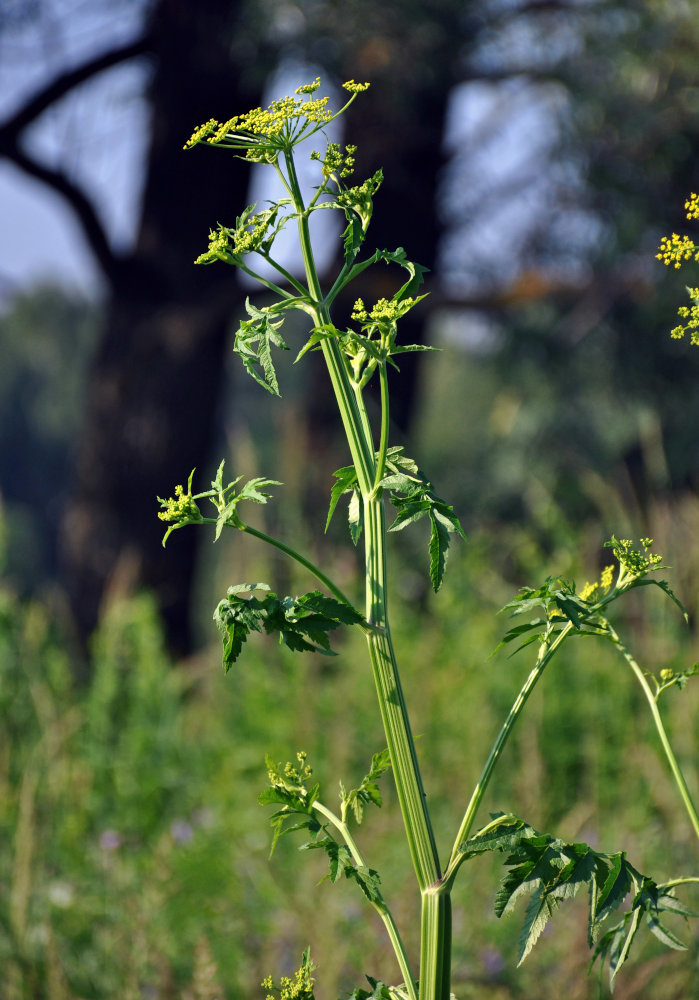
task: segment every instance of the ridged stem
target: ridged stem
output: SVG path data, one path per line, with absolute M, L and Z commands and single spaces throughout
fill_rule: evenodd
M 451 944 L 451 909 L 446 886 L 439 888 L 440 870 L 438 855 L 388 623 L 385 544 L 386 530 L 383 500 L 379 489 L 373 440 L 361 393 L 352 384 L 345 359 L 335 338 L 329 337 L 320 341 L 355 467 L 364 510 L 366 598 L 366 619 L 373 627 L 367 638 L 381 716 L 384 727 L 399 802 L 412 861 L 423 899 L 420 1000 L 449 1000 L 449 959 Z M 319 327 L 330 325 L 329 311 L 324 303 L 311 247 L 307 213 L 304 207 L 291 153 L 286 156 L 289 184 L 298 221 L 299 238 L 308 286 Z M 385 455 L 388 421 L 386 384 L 382 379 L 382 450 Z
M 531 693 L 541 676 L 545 668 L 572 628 L 572 623 L 568 622 L 551 643 L 546 636 L 540 646 L 536 664 L 526 679 L 505 720 L 491 749 L 475 788 L 456 837 L 446 874 L 447 878 L 452 881 L 460 863 L 460 846 L 467 838 L 495 767 L 511 733 Z
M 680 766 L 672 748 L 659 711 L 657 701 L 642 670 L 632 655 L 622 642 L 613 627 L 608 624 L 609 633 L 613 643 L 632 669 L 647 699 L 660 741 L 691 823 L 698 840 L 699 838 L 699 816 Z
M 381 898 L 372 904 L 379 915 L 385 927 L 399 965 L 410 1000 L 418 1000 L 414 979 L 403 943 L 392 915 L 384 900 Z M 356 865 L 360 867 L 366 867 L 365 862 L 346 823 L 321 803 L 317 801 L 312 806 L 335 826 L 345 842 Z
M 421 955 L 419 1000 L 450 1000 L 452 919 L 451 914 L 451 900 L 449 892 L 443 886 L 428 888 L 422 895 L 421 926 Z

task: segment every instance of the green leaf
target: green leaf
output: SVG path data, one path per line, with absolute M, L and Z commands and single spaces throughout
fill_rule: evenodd
M 539 889 L 533 895 L 528 905 L 519 941 L 517 965 L 521 965 L 531 951 L 558 905 L 558 900 L 547 895 L 543 890 Z
M 331 494 L 330 505 L 325 527 L 326 533 L 339 499 L 345 493 L 351 492 L 355 487 L 357 483 L 357 476 L 355 468 L 351 465 L 340 469 L 332 474 L 337 481 L 332 485 Z
M 366 230 L 362 223 L 361 219 L 351 210 L 346 210 L 345 214 L 348 220 L 348 225 L 343 233 L 344 253 L 346 266 L 351 267 L 355 260 L 366 235 Z
M 323 340 L 327 340 L 338 336 L 339 331 L 333 325 L 325 325 L 318 327 L 314 327 L 311 331 L 310 337 L 300 350 L 295 359 L 294 364 L 298 363 L 305 354 L 310 350 L 317 347 Z
M 285 350 L 289 349 L 281 336 L 277 331 L 283 323 L 284 316 L 275 323 L 272 318 L 274 314 L 268 309 L 258 309 L 246 298 L 246 310 L 252 319 L 242 321 L 236 336 L 234 350 L 241 358 L 247 371 L 261 386 L 274 395 L 280 395 L 271 353 L 271 345 Z M 258 372 L 258 366 L 263 370 Z
M 324 850 L 328 857 L 329 865 L 329 873 L 325 878 L 335 885 L 345 872 L 346 868 L 351 867 L 351 855 L 348 848 L 343 844 L 338 843 L 333 837 L 326 833 L 322 838 L 302 844 L 299 850 Z
M 618 923 L 600 937 L 594 949 L 591 965 L 599 958 L 608 962 L 611 985 L 626 960 L 643 916 L 652 933 L 668 947 L 683 950 L 684 944 L 662 921 L 661 914 L 666 913 L 685 918 L 695 915 L 672 895 L 629 864 L 623 853 L 604 854 L 583 843 L 568 843 L 547 834 L 540 834 L 515 816 L 499 814 L 478 834 L 461 845 L 458 853 L 464 860 L 493 850 L 506 854 L 505 865 L 508 869 L 496 894 L 495 911 L 499 917 L 513 909 L 518 898 L 524 893 L 532 893 L 520 937 L 518 963 L 525 959 L 561 902 L 576 895 L 582 886 L 589 886 L 588 938 L 591 948 L 599 935 L 602 923 L 631 896 L 631 904 Z
M 392 498 L 392 503 L 398 507 L 398 514 L 388 530 L 393 532 L 401 530 L 409 524 L 418 520 L 430 512 L 432 505 L 429 500 L 407 500 L 404 502 L 397 502 Z
M 360 786 L 347 792 L 341 782 L 340 787 L 343 819 L 350 808 L 358 825 L 362 822 L 365 805 L 372 803 L 380 808 L 383 803 L 377 781 L 381 776 L 391 766 L 389 750 L 385 749 L 381 753 L 373 755 L 370 770 L 362 779 Z
M 435 510 L 430 510 L 431 534 L 429 547 L 430 559 L 430 577 L 434 591 L 438 593 L 443 579 L 449 545 L 449 531 L 443 520 L 437 516 Z
M 355 487 L 351 492 L 348 514 L 348 520 L 352 541 L 355 546 L 358 544 L 363 528 L 363 507 L 360 496 L 359 490 Z
M 388 263 L 396 263 L 408 271 L 410 278 L 393 297 L 395 301 L 400 301 L 409 296 L 414 296 L 424 279 L 423 274 L 430 272 L 428 268 L 409 260 L 403 247 L 399 247 L 394 251 L 377 251 L 376 260 Z
M 250 631 L 264 632 L 268 634 L 279 633 L 280 642 L 295 651 L 305 651 L 333 655 L 327 633 L 347 624 L 358 624 L 364 621 L 363 617 L 349 605 L 315 591 L 293 598 L 288 596 L 280 599 L 265 584 L 243 585 L 229 588 L 226 600 L 219 602 L 213 617 L 222 634 L 224 668 L 227 672 L 238 657 Z M 241 593 L 263 590 L 265 596 L 244 598 Z
M 344 870 L 345 877 L 356 882 L 366 897 L 370 902 L 378 904 L 382 902 L 380 887 L 381 880 L 379 874 L 375 870 L 362 866 L 347 866 Z
M 687 950 L 687 946 L 674 934 L 662 924 L 658 918 L 648 913 L 646 921 L 651 931 L 661 943 L 670 948 L 676 950 Z
M 672 600 L 679 609 L 687 622 L 689 621 L 689 616 L 687 610 L 665 580 L 660 580 L 650 577 L 644 577 L 633 582 L 628 588 L 629 590 L 644 586 L 657 586 Z

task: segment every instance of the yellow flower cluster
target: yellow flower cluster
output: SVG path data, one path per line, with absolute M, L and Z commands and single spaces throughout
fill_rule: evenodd
M 183 148 L 188 149 L 200 142 L 206 142 L 213 145 L 220 144 L 225 138 L 238 139 L 244 138 L 245 133 L 252 136 L 263 136 L 271 139 L 280 136 L 293 122 L 302 119 L 311 124 L 325 124 L 333 119 L 334 114 L 327 106 L 330 98 L 326 97 L 310 100 L 297 99 L 291 96 L 287 96 L 272 102 L 266 109 L 258 107 L 242 115 L 237 115 L 222 123 L 212 119 L 197 128 Z M 296 88 L 296 94 L 311 95 L 320 85 L 320 78 L 316 78 L 315 82 Z
M 205 264 L 214 262 L 215 260 L 228 259 L 232 256 L 250 253 L 258 249 L 266 238 L 270 225 L 270 212 L 265 212 L 260 214 L 244 217 L 235 230 L 230 229 L 219 224 L 219 231 L 209 231 L 209 248 L 195 260 L 195 264 Z
M 678 315 L 687 322 L 680 324 L 673 328 L 670 332 L 671 337 L 675 339 L 681 339 L 688 331 L 690 334 L 690 341 L 694 346 L 699 346 L 699 288 L 688 288 L 687 291 L 694 304 L 690 306 L 682 306 L 678 308 Z
M 699 196 L 693 192 L 685 202 L 685 208 L 688 220 L 699 219 Z
M 309 95 L 315 92 L 320 86 L 320 77 L 316 77 L 312 83 L 299 86 L 295 91 L 296 94 L 304 94 Z
M 362 83 L 356 83 L 353 79 L 342 84 L 342 87 L 349 92 L 355 94 L 366 91 L 370 85 L 368 82 Z
M 678 270 L 684 261 L 692 259 L 699 262 L 699 249 L 688 236 L 674 233 L 669 237 L 662 237 L 656 259 L 660 260 L 667 266 L 673 265 Z
M 283 976 L 280 981 L 279 986 L 276 986 L 271 976 L 266 977 L 261 984 L 262 988 L 267 990 L 267 1000 L 305 1000 L 314 1000 L 313 987 L 313 979 L 308 968 L 303 966 L 291 977 Z
M 367 324 L 371 323 L 381 327 L 389 326 L 396 323 L 417 301 L 412 297 L 407 297 L 398 302 L 384 298 L 379 299 L 370 311 L 367 311 L 361 298 L 356 299 L 352 312 L 352 319 L 356 322 Z
M 643 576 L 662 562 L 662 556 L 648 552 L 653 543 L 653 538 L 641 538 L 641 542 L 644 552 L 634 549 L 632 540 L 628 539 L 612 540 L 612 547 L 615 555 L 624 571 L 634 576 Z
M 286 762 L 281 773 L 275 765 L 268 761 L 268 776 L 271 784 L 280 787 L 292 787 L 303 792 L 306 782 L 312 777 L 313 771 L 311 765 L 307 764 L 307 754 L 304 750 L 296 753 L 297 765 Z
M 590 583 L 589 580 L 581 590 L 579 594 L 580 599 L 588 603 L 596 594 L 599 588 L 599 582 Z
M 338 143 L 328 143 L 325 156 L 321 161 L 321 153 L 313 151 L 310 158 L 322 162 L 322 170 L 325 177 L 336 175 L 343 178 L 347 177 L 352 173 L 355 163 L 354 155 L 357 149 L 356 145 L 347 145 L 343 154 Z
M 220 226 L 218 231 L 210 231 L 209 236 L 209 245 L 208 250 L 195 259 L 195 264 L 204 264 L 211 263 L 222 258 L 229 253 L 228 230 L 224 227 Z
M 175 489 L 175 497 L 160 502 L 166 504 L 166 508 L 158 513 L 158 518 L 166 522 L 178 522 L 188 520 L 201 520 L 201 514 L 197 505 L 194 501 L 190 493 L 185 493 L 183 485 L 178 485 Z
M 595 598 L 600 590 L 605 593 L 609 591 L 613 583 L 614 569 L 614 565 L 609 565 L 602 570 L 600 580 L 593 583 L 587 582 L 580 592 L 579 596 L 583 601 L 588 602 Z

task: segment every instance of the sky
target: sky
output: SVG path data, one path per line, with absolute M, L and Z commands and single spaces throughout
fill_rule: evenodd
M 125 246 L 133 237 L 139 204 L 141 169 L 147 131 L 146 106 L 141 96 L 147 76 L 146 64 L 137 60 L 105 72 L 86 85 L 79 87 L 45 114 L 26 132 L 26 148 L 49 165 L 63 165 L 93 196 L 115 247 Z M 41 282 L 59 283 L 94 298 L 102 291 L 98 270 L 70 209 L 59 196 L 0 157 L 0 308 L 18 291 Z M 96 4 L 90 0 L 44 0 L 42 19 L 0 26 L 0 120 L 7 118 L 35 91 L 67 67 L 75 66 L 104 49 L 127 41 L 138 33 L 144 12 L 141 5 L 115 0 L 115 4 Z M 32 6 L 29 0 L 23 0 L 27 10 Z M 15 1 L 18 11 L 24 3 Z

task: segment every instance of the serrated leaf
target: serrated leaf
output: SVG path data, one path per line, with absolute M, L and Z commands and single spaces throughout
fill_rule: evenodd
M 443 521 L 431 509 L 430 513 L 431 533 L 429 546 L 430 562 L 429 576 L 435 593 L 439 591 L 444 575 L 449 545 L 449 532 Z
M 442 349 L 427 345 L 418 344 L 406 345 L 400 345 L 396 344 L 392 346 L 391 353 L 395 354 L 417 352 L 440 352 Z
M 348 520 L 351 538 L 354 545 L 358 544 L 363 528 L 363 506 L 361 502 L 360 494 L 358 488 L 353 488 L 351 494 L 348 512 Z
M 610 989 L 613 989 L 616 976 L 628 957 L 631 947 L 639 926 L 640 916 L 640 910 L 634 909 L 625 919 L 621 926 L 621 931 L 613 940 L 609 960 L 609 975 Z
M 333 655 L 327 633 L 343 625 L 359 624 L 365 619 L 352 607 L 315 591 L 293 598 L 288 596 L 280 599 L 264 584 L 244 584 L 229 588 L 227 600 L 220 602 L 214 614 L 214 620 L 222 633 L 224 666 L 226 672 L 237 658 L 250 631 L 263 631 L 267 634 L 279 633 L 280 641 L 294 651 L 305 651 Z M 241 592 L 263 590 L 263 599 L 252 596 L 248 598 L 240 597 Z
M 432 506 L 429 500 L 409 501 L 397 501 L 391 497 L 391 501 L 394 505 L 399 507 L 397 516 L 390 526 L 388 530 L 392 532 L 401 530 L 411 523 L 418 520 L 430 512 Z
M 519 897 L 526 892 L 534 893 L 527 908 L 519 946 L 519 963 L 526 958 L 548 921 L 562 900 L 575 896 L 584 884 L 590 886 L 588 936 L 591 948 L 598 936 L 601 923 L 632 894 L 631 906 L 616 925 L 601 936 L 594 949 L 591 966 L 597 958 L 608 962 L 611 985 L 626 960 L 643 916 L 654 935 L 668 947 L 683 949 L 685 944 L 661 921 L 662 912 L 688 917 L 687 908 L 651 879 L 639 873 L 626 859 L 623 853 L 602 854 L 584 843 L 566 843 L 549 835 L 540 834 L 514 816 L 498 816 L 479 834 L 462 844 L 458 852 L 464 859 L 493 850 L 508 854 L 504 863 L 509 869 L 504 875 L 495 899 L 495 913 L 500 916 L 511 911 Z
M 672 949 L 682 951 L 687 950 L 687 946 L 675 935 L 669 929 L 665 927 L 657 917 L 647 913 L 646 921 L 651 931 L 662 944 Z
M 271 345 L 288 351 L 288 347 L 278 331 L 284 321 L 284 316 L 275 322 L 269 310 L 261 310 L 251 304 L 249 298 L 246 301 L 246 309 L 251 319 L 242 321 L 235 339 L 234 352 L 240 356 L 247 371 L 261 386 L 274 395 L 280 395 L 271 353 Z M 262 374 L 258 371 L 256 365 L 262 369 Z
M 355 487 L 357 482 L 357 476 L 355 468 L 351 465 L 340 469 L 333 473 L 336 482 L 332 485 L 331 494 L 330 505 L 325 527 L 326 533 L 328 528 L 333 514 L 341 496 Z
M 385 490 L 407 493 L 417 488 L 416 492 L 419 496 L 420 491 L 419 488 L 420 484 L 415 476 L 411 476 L 403 472 L 394 472 L 384 477 L 379 484 Z
M 348 224 L 343 234 L 344 253 L 346 265 L 352 267 L 366 234 L 366 230 L 361 221 L 354 213 L 348 212 L 346 215 L 348 220 Z
M 428 268 L 409 260 L 403 247 L 399 247 L 394 251 L 377 251 L 376 259 L 388 263 L 396 263 L 408 271 L 410 277 L 394 297 L 394 301 L 400 301 L 409 296 L 413 296 L 424 280 L 423 275 L 429 272 Z
M 520 819 L 510 815 L 502 814 L 498 816 L 493 816 L 493 820 L 502 819 L 500 823 L 488 825 L 485 832 L 477 834 L 460 845 L 458 853 L 466 859 L 492 851 L 509 851 L 520 843 L 523 837 L 529 832 L 533 837 L 537 833 Z
M 684 606 L 665 580 L 660 580 L 650 577 L 644 577 L 633 582 L 628 589 L 633 589 L 644 586 L 657 586 L 672 600 L 679 609 L 686 621 L 689 621 L 688 613 Z
M 536 629 L 538 634 L 530 638 L 526 644 L 539 638 L 538 630 L 546 624 L 543 619 L 537 618 L 529 622 L 515 626 L 508 631 L 493 651 L 492 656 L 507 644 L 519 638 L 526 633 Z M 515 652 L 524 647 L 520 646 Z
M 329 621 L 345 624 L 357 624 L 364 621 L 364 617 L 351 606 L 332 597 L 327 596 L 317 590 L 306 594 L 296 599 L 296 608 L 315 612 L 322 616 Z
M 329 339 L 338 335 L 337 329 L 331 325 L 326 325 L 319 327 L 314 327 L 307 341 L 300 350 L 295 359 L 294 364 L 298 363 L 307 352 L 320 345 L 323 340 Z
M 386 748 L 372 756 L 371 767 L 368 776 L 369 779 L 375 779 L 379 777 L 391 767 L 390 749 Z
M 558 904 L 556 899 L 550 897 L 539 890 L 532 897 L 528 905 L 519 941 L 517 965 L 521 965 L 533 948 L 544 929 L 549 919 L 553 914 Z
M 364 866 L 358 866 L 354 867 L 350 865 L 344 869 L 344 873 L 347 878 L 357 883 L 368 900 L 373 903 L 381 903 L 382 899 L 380 888 L 380 884 L 381 880 L 379 874 L 374 870 Z

